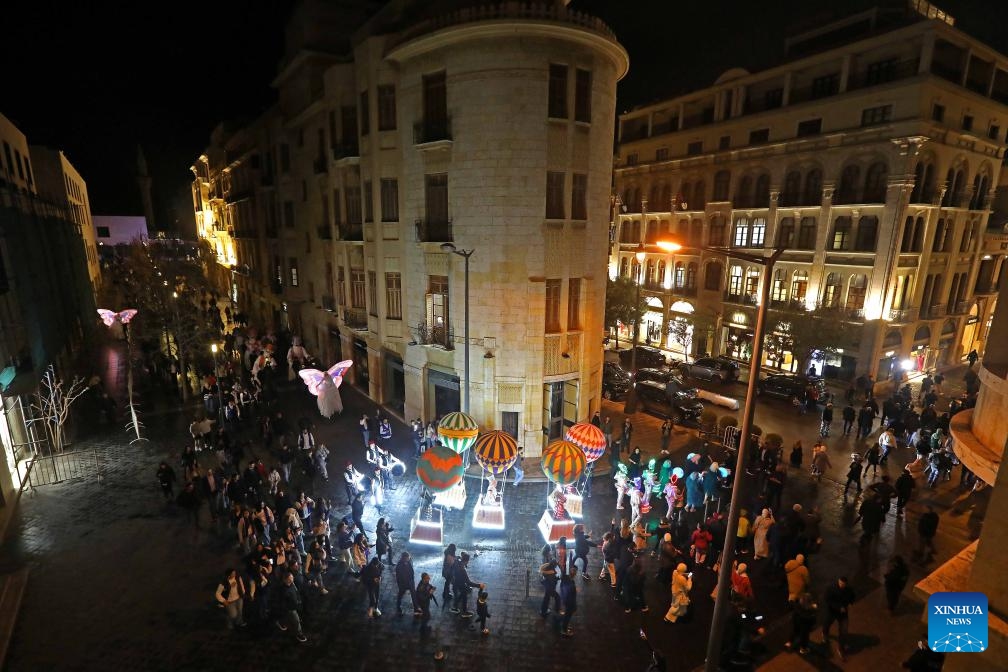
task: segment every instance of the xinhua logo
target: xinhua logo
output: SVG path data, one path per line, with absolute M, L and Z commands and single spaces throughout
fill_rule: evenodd
M 931 595 L 928 602 L 928 630 L 929 646 L 933 651 L 946 653 L 965 652 L 985 652 L 988 642 L 988 601 L 985 594 L 977 592 L 940 592 Z

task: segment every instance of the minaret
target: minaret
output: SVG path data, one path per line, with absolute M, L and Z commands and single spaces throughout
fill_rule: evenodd
M 141 146 L 138 145 L 137 164 L 138 169 L 137 180 L 142 199 L 148 234 L 151 235 L 157 230 L 154 219 L 154 213 L 151 192 L 151 186 L 152 182 L 148 172 L 147 163 Z

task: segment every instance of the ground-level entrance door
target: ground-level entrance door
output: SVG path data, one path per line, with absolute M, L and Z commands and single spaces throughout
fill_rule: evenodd
M 547 443 L 562 437 L 566 428 L 576 423 L 577 417 L 579 386 L 579 379 L 549 383 L 545 383 L 543 389 L 543 431 Z
M 458 376 L 431 369 L 428 369 L 428 399 L 433 400 L 433 404 L 427 404 L 429 412 L 433 410 L 433 418 L 439 418 L 449 413 L 461 410 L 460 383 Z
M 368 394 L 370 381 L 369 374 L 369 367 L 367 345 L 365 341 L 358 339 L 354 339 L 352 356 L 353 364 L 356 370 L 356 374 L 354 378 L 356 385 Z
M 519 413 L 510 411 L 503 411 L 501 415 L 501 429 L 518 441 L 518 435 Z
M 385 353 L 384 360 L 384 385 L 385 395 L 384 404 L 400 416 L 404 415 L 405 383 L 402 359 L 393 353 Z

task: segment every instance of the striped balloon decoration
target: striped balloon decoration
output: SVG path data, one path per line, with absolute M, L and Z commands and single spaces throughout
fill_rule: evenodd
M 486 470 L 495 475 L 501 475 L 513 466 L 518 456 L 516 440 L 509 434 L 500 430 L 493 430 L 485 433 L 478 438 L 473 446 L 473 455 L 476 461 Z
M 458 453 L 463 453 L 473 445 L 479 433 L 479 428 L 475 420 L 470 416 L 461 412 L 453 412 L 444 416 L 438 424 L 437 433 L 443 445 L 447 446 Z
M 448 490 L 457 484 L 463 478 L 464 470 L 462 456 L 446 446 L 434 445 L 425 451 L 418 460 L 416 469 L 418 478 L 429 491 L 436 493 Z
M 558 439 L 549 444 L 542 453 L 541 462 L 543 471 L 547 478 L 554 483 L 561 485 L 568 485 L 576 482 L 581 476 L 587 464 L 586 456 L 579 446 L 566 440 Z
M 596 461 L 604 454 L 606 447 L 605 437 L 601 429 L 590 423 L 580 422 L 570 427 L 565 434 L 565 439 L 581 448 L 584 453 L 588 464 Z

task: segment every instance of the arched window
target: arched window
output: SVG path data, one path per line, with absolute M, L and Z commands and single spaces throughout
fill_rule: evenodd
M 669 183 L 665 183 L 662 187 L 660 197 L 659 208 L 656 210 L 663 212 L 670 211 L 672 197 L 671 186 Z
M 628 258 L 624 257 L 620 261 L 620 268 L 619 275 L 622 277 L 629 277 L 629 262 Z
M 663 287 L 665 287 L 666 277 L 666 262 L 662 260 L 657 263 L 657 275 L 656 279 L 657 283 Z
M 757 177 L 755 184 L 754 197 L 754 207 L 769 207 L 770 191 L 770 175 L 766 172 Z
M 720 216 L 715 216 L 711 218 L 710 226 L 709 245 L 713 247 L 725 247 L 727 244 L 727 230 L 725 217 Z
M 923 324 L 918 327 L 914 334 L 914 342 L 923 341 L 929 341 L 931 336 L 929 325 Z
M 915 169 L 914 186 L 910 198 L 910 203 L 919 203 L 924 202 L 922 199 L 924 184 L 924 177 L 925 165 L 923 161 L 917 163 Z
M 842 280 L 839 273 L 832 272 L 828 274 L 825 283 L 823 295 L 821 302 L 822 306 L 828 308 L 835 308 L 839 306 L 840 297 L 842 290 Z
M 970 200 L 969 209 L 974 210 L 982 209 L 982 203 L 983 203 L 986 190 L 985 186 L 986 176 L 978 175 L 974 177 L 973 188 L 973 193 Z
M 902 340 L 901 333 L 897 330 L 893 330 L 888 332 L 883 342 L 883 347 L 890 348 L 900 347 Z
M 734 247 L 747 247 L 749 243 L 749 222 L 747 218 L 743 217 L 739 217 L 736 221 L 734 230 L 732 243 Z
M 742 266 L 734 265 L 730 268 L 728 294 L 737 297 L 742 295 L 743 291 L 743 275 Z
M 676 262 L 674 269 L 674 275 L 673 284 L 676 289 L 682 289 L 685 284 L 685 268 L 683 262 Z
M 698 218 L 692 219 L 688 240 L 690 245 L 695 246 L 699 246 L 703 245 L 703 220 Z
M 662 211 L 663 209 L 661 206 L 659 198 L 659 187 L 656 183 L 651 185 L 648 198 L 648 207 L 650 211 Z
M 801 197 L 801 175 L 799 171 L 794 170 L 788 172 L 785 177 L 784 185 L 780 199 L 780 205 L 785 206 L 793 206 L 798 205 Z
M 689 202 L 689 210 L 701 210 L 705 208 L 706 202 L 706 187 L 704 179 L 694 183 L 691 200 Z
M 771 289 L 771 301 L 774 303 L 778 303 L 786 301 L 788 296 L 787 291 L 787 284 L 785 274 L 781 269 L 777 269 L 774 273 L 773 281 Z
M 707 264 L 705 268 L 705 278 L 704 289 L 712 291 L 720 291 L 722 283 L 723 273 L 723 265 L 718 260 Z
M 863 310 L 867 288 L 867 276 L 864 274 L 853 274 L 850 278 L 846 303 L 846 310 Z
M 720 170 L 715 174 L 714 181 L 714 188 L 712 197 L 714 201 L 728 201 L 730 192 L 730 171 L 726 170 Z
M 885 201 L 887 184 L 887 165 L 883 162 L 874 162 L 868 169 L 866 176 L 863 203 L 881 203 Z
M 955 172 L 954 168 L 949 168 L 946 175 L 946 190 L 941 202 L 942 206 L 950 207 L 952 203 L 952 197 L 955 179 Z
M 624 190 L 621 196 L 621 202 L 626 211 L 630 210 L 631 205 L 632 193 L 631 189 L 628 187 L 624 189 Z
M 936 227 L 932 247 L 932 252 L 941 252 L 948 251 L 945 249 L 947 236 L 946 231 L 946 220 L 943 218 L 939 218 L 936 223 Z
M 864 252 L 872 252 L 876 250 L 878 229 L 878 218 L 874 216 L 861 216 L 858 221 L 857 236 L 855 243 L 855 251 Z
M 921 252 L 923 248 L 923 242 L 925 230 L 925 221 L 923 217 L 920 216 L 915 219 L 913 237 L 911 251 L 914 252 Z
M 965 172 L 961 169 L 956 171 L 952 189 L 952 194 L 951 207 L 961 207 L 964 205 L 963 200 L 963 195 L 967 178 Z
M 819 205 L 822 200 L 822 173 L 820 169 L 816 168 L 809 171 L 805 177 L 805 185 L 802 198 L 802 205 Z
M 695 290 L 696 288 L 697 265 L 694 261 L 687 264 L 686 271 L 685 288 L 691 290 Z
M 936 186 L 935 169 L 932 164 L 928 164 L 925 168 L 923 180 L 922 196 L 921 197 L 923 203 L 932 203 L 934 199 Z
M 633 191 L 631 200 L 628 207 L 631 212 L 641 212 L 642 199 L 641 194 L 641 189 L 637 186 Z
M 655 260 L 650 259 L 646 261 L 645 281 L 646 285 L 653 288 L 656 286 L 655 271 Z
M 740 180 L 734 201 L 735 207 L 752 207 L 753 195 L 753 182 L 751 176 L 747 175 Z
M 828 248 L 835 251 L 849 250 L 851 241 L 851 218 L 847 216 L 839 216 L 834 221 L 834 226 L 831 238 L 829 242 Z
M 858 185 L 860 181 L 860 167 L 855 164 L 850 164 L 843 169 L 837 190 L 833 201 L 838 204 L 846 204 L 856 202 Z
M 907 217 L 905 221 L 901 235 L 900 252 L 903 253 L 907 253 L 912 251 L 912 247 L 914 227 L 914 221 L 913 217 Z
M 795 271 L 792 277 L 790 297 L 793 302 L 805 302 L 808 286 L 808 274 L 804 271 Z
M 684 206 L 689 208 L 688 201 L 692 194 L 692 183 L 688 182 L 684 182 L 681 186 L 680 190 L 676 198 L 676 202 L 673 208 L 675 210 L 681 210 L 685 209 Z

